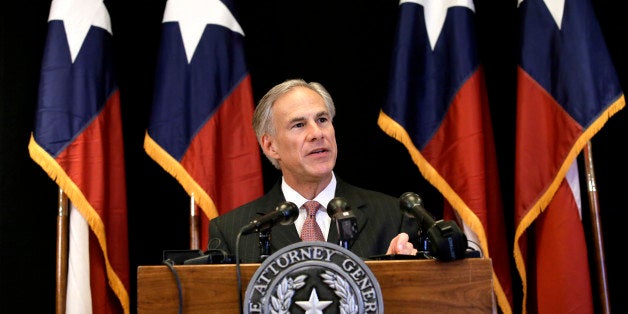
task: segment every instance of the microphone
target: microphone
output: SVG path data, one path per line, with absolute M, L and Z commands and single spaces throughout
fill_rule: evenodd
M 405 192 L 400 198 L 400 208 L 407 216 L 416 218 L 419 222 L 420 228 L 425 231 L 429 229 L 435 223 L 435 219 L 433 217 L 423 206 L 423 202 L 419 195 L 415 193 L 411 192 Z
M 328 215 L 335 219 L 339 237 L 339 245 L 348 250 L 349 241 L 353 240 L 357 233 L 357 222 L 356 218 L 353 214 L 347 200 L 341 197 L 334 197 L 328 204 L 327 209 Z
M 440 260 L 450 261 L 464 258 L 467 245 L 467 239 L 465 235 L 454 221 L 445 221 L 441 220 L 435 221 L 432 215 L 427 212 L 423 206 L 422 200 L 416 193 L 410 192 L 406 192 L 400 198 L 400 208 L 407 216 L 414 217 L 419 221 L 420 230 L 427 233 L 428 249 L 430 255 Z
M 292 202 L 284 201 L 277 206 L 274 211 L 270 212 L 259 218 L 253 220 L 243 227 L 240 231 L 240 235 L 246 235 L 255 232 L 263 231 L 270 228 L 278 223 L 285 225 L 292 223 L 298 217 L 299 211 L 298 207 Z

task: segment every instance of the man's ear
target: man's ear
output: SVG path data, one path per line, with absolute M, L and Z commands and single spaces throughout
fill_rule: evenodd
M 264 154 L 272 158 L 277 159 L 279 156 L 278 152 L 277 154 L 275 143 L 272 137 L 266 134 L 261 137 L 261 146 L 264 152 Z

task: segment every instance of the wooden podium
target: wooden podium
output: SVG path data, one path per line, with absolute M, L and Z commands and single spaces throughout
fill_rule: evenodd
M 468 258 L 462 260 L 447 262 L 441 262 L 433 260 L 409 260 L 365 261 L 380 285 L 386 313 L 492 313 L 494 305 L 492 282 L 492 264 L 490 259 L 476 258 Z M 174 267 L 180 278 L 183 302 L 183 313 L 239 313 L 236 271 L 234 263 L 223 265 L 178 265 Z M 138 314 L 177 313 L 179 308 L 179 301 L 177 285 L 174 275 L 166 265 L 158 266 L 139 266 L 137 276 L 137 304 Z M 244 298 L 248 284 L 260 264 L 241 264 L 242 297 Z

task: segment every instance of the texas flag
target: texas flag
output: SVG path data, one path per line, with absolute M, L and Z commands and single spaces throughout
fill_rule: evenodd
M 494 291 L 498 305 L 504 313 L 511 313 L 512 294 L 509 253 L 505 228 L 494 141 L 483 70 L 478 58 L 475 33 L 475 8 L 472 0 L 434 1 L 426 0 L 400 1 L 398 31 L 392 59 L 392 68 L 387 100 L 380 112 L 378 123 L 382 130 L 404 144 L 423 176 L 443 194 L 448 210 L 453 209 L 461 219 L 467 237 L 477 243 L 484 257 L 492 259 Z
M 515 163 L 515 226 L 514 255 L 517 269 L 522 281 L 523 291 L 522 313 L 594 313 L 586 241 L 580 213 L 579 174 L 577 167 L 577 156 L 611 116 L 625 106 L 625 99 L 592 7 L 588 0 L 518 0 L 520 23 L 520 44 L 521 52 L 517 74 L 516 154 Z
M 208 0 L 169 0 L 166 4 L 162 27 L 161 48 L 159 52 L 153 105 L 148 128 L 145 136 L 144 147 L 147 154 L 176 179 L 204 212 L 202 234 L 202 247 L 208 247 L 208 220 L 263 195 L 263 186 L 260 152 L 252 126 L 252 115 L 254 107 L 250 76 L 245 62 L 244 45 L 244 33 L 233 14 L 234 10 L 230 1 Z
M 115 79 L 112 54 L 112 31 L 108 9 L 101 0 L 53 0 L 49 14 L 47 39 L 42 64 L 35 127 L 28 147 L 31 158 L 41 166 L 67 196 L 71 203 L 70 216 L 66 303 L 66 313 L 129 313 L 129 273 L 126 190 L 123 136 L 118 88 Z M 50 204 L 53 211 L 57 204 Z

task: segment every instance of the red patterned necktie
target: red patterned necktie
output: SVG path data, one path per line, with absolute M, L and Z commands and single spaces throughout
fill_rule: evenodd
M 302 241 L 326 241 L 319 226 L 316 220 L 316 214 L 320 206 L 319 202 L 313 201 L 308 201 L 303 205 L 307 211 L 307 216 L 302 229 L 301 236 Z

